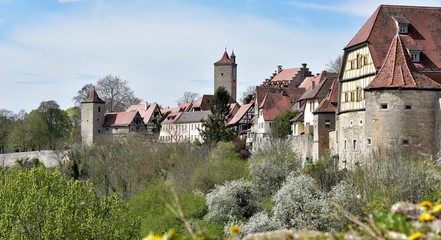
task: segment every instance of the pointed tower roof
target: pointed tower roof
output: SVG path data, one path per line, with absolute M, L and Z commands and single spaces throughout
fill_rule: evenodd
M 234 63 L 229 56 L 226 50 L 225 51 L 221 59 L 213 64 L 216 66 L 219 65 L 233 65 Z
M 434 89 L 441 90 L 441 85 L 424 75 L 418 72 L 411 60 L 409 55 L 399 35 L 396 35 L 391 44 L 388 52 L 381 68 L 376 76 L 372 81 L 365 89 L 393 88 L 423 89 Z
M 104 103 L 102 104 L 106 103 L 100 98 L 99 97 L 95 89 L 96 88 L 93 88 L 86 99 L 83 100 L 82 103 Z

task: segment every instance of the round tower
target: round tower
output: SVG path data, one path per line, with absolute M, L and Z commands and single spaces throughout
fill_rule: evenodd
M 102 133 L 102 126 L 104 123 L 104 116 L 106 111 L 105 108 L 105 102 L 101 99 L 99 97 L 94 88 L 89 94 L 89 96 L 85 100 L 81 102 L 81 127 L 82 143 L 87 145 L 91 145 L 96 139 L 98 134 Z
M 214 63 L 214 92 L 219 86 L 224 86 L 232 98 L 236 100 L 237 90 L 237 70 L 236 57 L 233 51 L 230 57 L 225 49 L 224 54 L 220 60 Z

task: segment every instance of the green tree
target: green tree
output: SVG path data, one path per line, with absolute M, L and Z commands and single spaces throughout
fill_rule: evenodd
M 46 149 L 48 146 L 47 129 L 43 119 L 41 115 L 38 111 L 33 110 L 31 113 L 25 115 L 23 119 L 17 120 L 12 129 L 8 137 L 8 146 L 13 149 L 21 151 L 36 150 Z
M 273 137 L 278 138 L 284 138 L 288 135 L 292 133 L 290 120 L 296 116 L 297 112 L 295 112 L 291 110 L 287 110 L 275 118 L 272 124 L 271 129 Z
M 66 113 L 68 116 L 72 127 L 70 133 L 70 142 L 74 144 L 77 143 L 81 143 L 81 111 L 80 107 L 76 107 L 67 108 Z
M 90 183 L 85 181 L 66 180 L 59 171 L 50 170 L 40 167 L 28 169 L 13 168 L 1 169 L 0 180 L 1 185 L 0 192 L 0 201 L 3 205 L 0 209 L 0 235 L 2 239 L 139 239 L 139 220 L 131 215 L 125 205 L 115 195 L 101 199 L 97 197 Z
M 57 148 L 61 141 L 65 139 L 70 131 L 71 127 L 71 123 L 69 118 L 66 112 L 60 109 L 58 104 L 55 101 L 51 100 L 49 101 L 45 101 L 41 102 L 37 110 L 41 115 L 46 125 L 47 131 L 47 135 L 49 143 L 50 149 L 54 150 Z
M 5 109 L 0 109 L 0 154 L 5 152 L 5 151 L 7 144 L 7 139 L 10 132 L 14 123 L 13 112 Z
M 230 116 L 230 112 L 229 103 L 230 96 L 227 90 L 222 86 L 216 89 L 213 99 L 210 105 L 210 109 L 211 113 L 206 120 L 202 121 L 202 127 L 201 134 L 203 138 L 205 143 L 211 144 L 212 143 L 216 143 L 220 141 L 229 141 L 233 140 L 236 136 L 234 131 L 228 124 L 228 120 Z

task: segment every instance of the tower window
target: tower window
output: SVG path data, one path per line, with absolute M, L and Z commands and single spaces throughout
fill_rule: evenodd
M 100 112 L 101 108 L 99 106 L 98 108 L 98 112 Z
M 99 118 L 97 118 L 97 121 L 99 121 Z
M 353 149 L 356 149 L 356 140 L 353 140 Z
M 411 110 L 412 108 L 412 106 L 410 105 L 406 105 L 405 108 L 405 110 Z
M 330 128 L 330 120 L 325 120 L 325 128 Z
M 402 142 L 403 145 L 409 145 L 409 140 L 407 139 L 403 139 Z
M 367 140 L 367 144 L 369 145 L 373 142 L 372 141 L 369 137 Z
M 221 76 L 223 76 L 223 73 L 221 73 Z
M 381 104 L 381 109 L 388 109 L 388 104 Z

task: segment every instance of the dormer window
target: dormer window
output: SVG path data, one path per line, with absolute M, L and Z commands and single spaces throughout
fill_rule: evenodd
M 420 55 L 421 51 L 417 51 L 413 50 L 408 52 L 410 53 L 409 54 L 411 58 L 412 62 L 420 62 Z
M 410 23 L 405 17 L 401 16 L 392 16 L 392 17 L 395 21 L 397 25 L 397 30 L 399 34 L 408 34 L 409 30 L 409 27 Z

